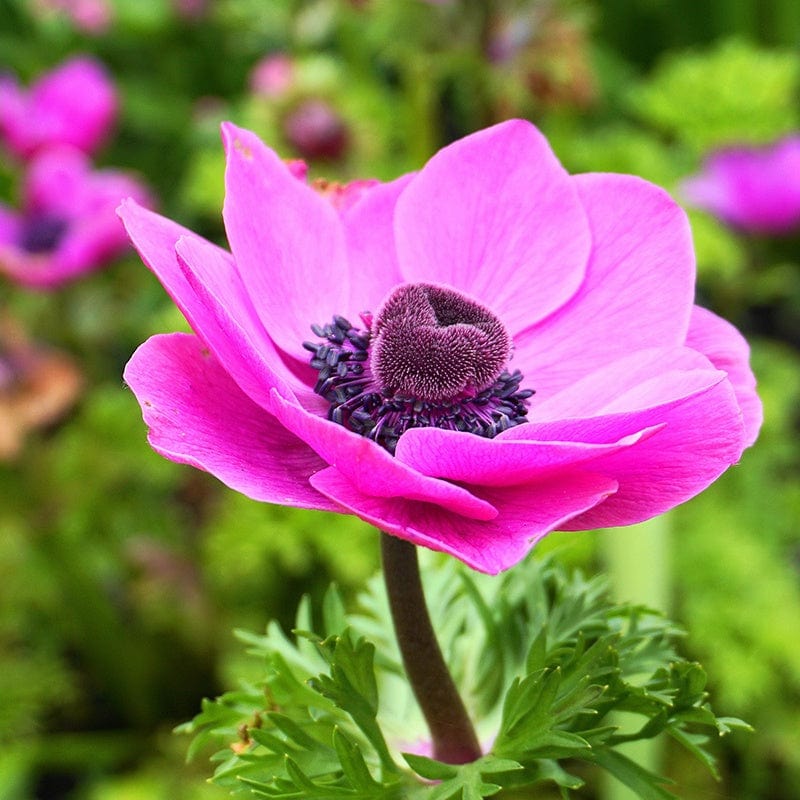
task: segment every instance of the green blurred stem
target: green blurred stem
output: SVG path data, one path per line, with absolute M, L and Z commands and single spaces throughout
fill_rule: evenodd
M 666 613 L 669 609 L 671 589 L 670 562 L 670 515 L 661 515 L 645 522 L 625 528 L 615 529 L 604 534 L 604 555 L 615 599 L 620 602 L 639 603 Z M 646 739 L 627 744 L 620 750 L 638 764 L 661 775 L 663 756 L 663 741 L 659 739 Z M 601 800 L 635 800 L 640 796 L 615 781 L 607 781 L 601 791 Z M 620 725 L 622 731 L 640 724 L 640 717 L 627 718 L 621 714 L 611 723 Z
M 434 758 L 445 763 L 456 764 L 469 763 L 481 757 L 482 753 L 474 728 L 446 665 L 432 626 L 425 601 L 415 545 L 381 532 L 381 547 L 384 577 L 395 631 L 407 675 L 432 735 Z

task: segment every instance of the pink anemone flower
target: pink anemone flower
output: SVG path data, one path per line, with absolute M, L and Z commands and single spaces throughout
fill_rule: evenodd
M 56 145 L 70 145 L 88 153 L 93 153 L 106 138 L 116 119 L 118 104 L 115 87 L 102 64 L 88 57 L 75 57 L 42 77 L 26 90 L 10 75 L 0 76 L 0 139 L 9 151 L 26 160 L 41 149 Z
M 729 225 L 750 233 L 780 235 L 789 233 L 800 228 L 800 134 L 783 139 L 768 147 L 741 147 L 722 150 L 710 156 L 699 174 L 686 180 L 682 187 L 682 193 L 687 202 L 713 214 Z
M 130 196 L 145 205 L 152 205 L 148 193 L 133 177 L 115 170 L 93 170 L 86 155 L 71 148 L 53 148 L 36 157 L 30 164 L 24 180 L 22 210 L 18 211 L 0 205 L 0 271 L 19 284 L 44 289 L 55 287 L 104 266 L 128 247 L 128 240 L 114 212 L 121 199 Z
M 292 174 L 283 161 L 254 135 L 229 124 L 222 126 L 227 159 L 224 219 L 231 253 L 129 200 L 119 210 L 133 243 L 186 316 L 195 334 L 156 335 L 139 347 L 127 366 L 124 377 L 140 402 L 152 447 L 167 458 L 207 470 L 232 488 L 256 500 L 355 515 L 392 535 L 455 556 L 477 570 L 493 574 L 517 563 L 547 532 L 632 524 L 661 513 L 700 492 L 736 461 L 756 436 L 762 417 L 745 341 L 730 324 L 693 304 L 695 262 L 686 215 L 664 191 L 636 177 L 610 174 L 567 175 L 541 134 L 527 121 L 511 120 L 462 139 L 438 152 L 419 172 L 367 189 L 354 204 L 338 208 Z

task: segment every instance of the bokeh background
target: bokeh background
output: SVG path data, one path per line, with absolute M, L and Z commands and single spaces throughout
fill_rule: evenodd
M 568 170 L 635 172 L 681 197 L 681 184 L 716 147 L 768 143 L 800 129 L 800 5 L 794 0 L 204 0 L 0 0 L 0 67 L 26 84 L 75 54 L 91 54 L 105 64 L 120 93 L 121 113 L 113 135 L 97 157 L 99 165 L 131 170 L 151 188 L 161 212 L 223 243 L 221 119 L 252 128 L 287 158 L 305 158 L 312 179 L 390 178 L 421 165 L 440 145 L 511 115 L 526 117 L 541 126 Z M 38 372 L 9 387 L 0 382 L 0 425 L 13 443 L 0 451 L 0 799 L 9 800 L 202 800 L 226 796 L 205 781 L 212 769 L 203 758 L 184 764 L 187 741 L 171 729 L 197 713 L 202 696 L 213 696 L 259 671 L 232 634 L 234 627 L 261 631 L 272 616 L 289 625 L 300 594 L 320 596 L 331 578 L 351 597 L 378 565 L 377 538 L 365 525 L 348 518 L 260 505 L 224 489 L 206 474 L 167 462 L 149 450 L 137 403 L 121 381 L 122 368 L 135 347 L 150 334 L 186 328 L 158 283 L 131 252 L 100 271 L 47 293 L 0 281 L 1 354 L 21 338 L 44 353 Z M 683 649 L 707 667 L 716 710 L 747 719 L 757 730 L 720 740 L 721 783 L 668 747 L 660 753 L 683 798 L 800 799 L 800 442 L 800 231 L 777 237 L 732 229 L 706 212 L 688 208 L 697 245 L 699 301 L 737 324 L 749 338 L 767 418 L 758 444 L 710 490 L 643 531 L 554 534 L 539 549 L 591 572 L 608 571 L 620 597 L 647 600 L 669 611 L 689 632 Z M 0 203 L 18 202 L 20 164 L 0 151 Z M 579 797 L 616 797 L 612 788 L 592 784 Z M 48 403 L 58 410 L 38 417 L 32 410 Z

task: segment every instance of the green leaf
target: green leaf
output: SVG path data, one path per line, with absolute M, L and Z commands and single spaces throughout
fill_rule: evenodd
M 354 642 L 346 629 L 340 636 L 330 637 L 317 645 L 330 665 L 330 674 L 322 674 L 308 681 L 311 688 L 333 701 L 336 706 L 347 712 L 375 749 L 385 769 L 393 770 L 395 766 L 376 719 L 378 708 L 378 694 L 374 668 L 374 645 L 361 638 Z
M 403 754 L 411 767 L 415 764 L 430 774 L 437 772 L 444 777 L 438 778 L 441 782 L 424 793 L 425 800 L 448 800 L 452 798 L 461 798 L 461 800 L 476 800 L 492 796 L 501 790 L 503 786 L 483 778 L 494 774 L 507 773 L 522 769 L 517 762 L 507 759 L 498 759 L 491 755 L 486 756 L 474 762 L 454 767 L 442 764 L 441 767 L 450 767 L 450 770 L 439 770 L 432 765 L 439 762 Z
M 458 770 L 456 766 L 438 761 L 424 756 L 408 753 L 402 753 L 403 757 L 410 767 L 419 775 L 429 780 L 448 780 L 453 778 L 457 774 Z
M 664 789 L 663 785 L 670 782 L 665 779 L 655 775 L 637 764 L 617 751 L 611 750 L 606 750 L 595 754 L 593 760 L 634 792 L 643 800 L 675 800 L 675 796 Z
M 265 663 L 264 686 L 246 687 L 208 704 L 188 728 L 202 743 L 222 739 L 215 780 L 226 787 L 245 786 L 260 796 L 283 798 L 390 798 L 400 800 L 472 800 L 547 782 L 566 796 L 583 782 L 559 762 L 567 758 L 606 770 L 648 800 L 669 798 L 662 781 L 617 752 L 618 745 L 668 733 L 714 773 L 714 760 L 707 746 L 711 736 L 747 727 L 737 719 L 716 718 L 707 700 L 705 670 L 679 655 L 674 643 L 683 633 L 663 616 L 646 608 L 610 602 L 602 580 L 567 574 L 554 563 L 531 560 L 497 578 L 466 574 L 451 560 L 428 556 L 429 605 L 434 620 L 441 619 L 440 641 L 470 708 L 481 709 L 476 719 L 480 739 L 494 739 L 493 752 L 471 764 L 453 765 L 406 753 L 404 771 L 394 761 L 402 742 L 423 741 L 426 734 L 399 662 L 383 585 L 373 580 L 356 613 L 347 613 L 334 589 L 323 602 L 323 636 L 312 628 L 313 617 L 307 601 L 301 604 L 293 640 L 272 624 L 264 636 L 243 635 L 253 654 Z M 374 641 L 380 643 L 383 655 L 377 659 Z

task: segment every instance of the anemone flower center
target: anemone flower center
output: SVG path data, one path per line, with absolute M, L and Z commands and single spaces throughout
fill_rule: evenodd
M 311 366 L 319 372 L 315 391 L 331 403 L 327 417 L 351 430 L 372 439 L 393 453 L 401 434 L 412 427 L 435 427 L 468 432 L 491 438 L 503 430 L 526 421 L 527 401 L 535 392 L 520 388 L 523 377 L 520 371 L 508 372 L 507 364 L 511 354 L 511 338 L 502 323 L 486 306 L 449 287 L 421 283 L 400 285 L 390 293 L 375 315 L 363 313 L 364 330 L 337 315 L 329 325 L 311 325 L 320 342 L 304 342 L 304 347 L 311 352 Z
M 62 217 L 50 214 L 36 214 L 25 220 L 20 234 L 19 245 L 22 249 L 30 253 L 35 254 L 52 252 L 56 247 L 66 231 L 68 222 Z

